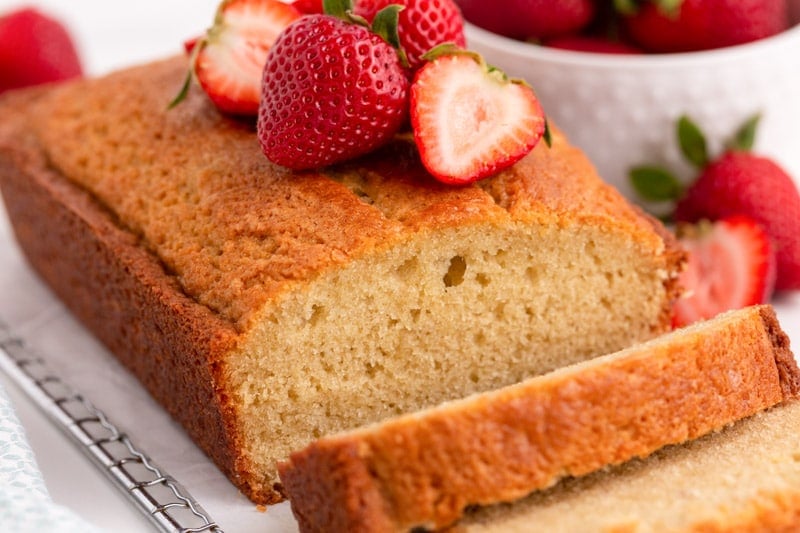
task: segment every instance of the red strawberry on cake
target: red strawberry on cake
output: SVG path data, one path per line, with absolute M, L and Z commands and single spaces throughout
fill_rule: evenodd
M 412 70 L 419 68 L 424 62 L 422 56 L 436 46 L 443 43 L 451 43 L 461 47 L 465 46 L 463 19 L 459 9 L 453 0 L 358 0 L 355 5 L 355 13 L 372 22 L 379 11 L 391 4 L 397 4 L 404 7 L 399 14 L 398 31 L 400 42 Z
M 546 123 L 541 107 L 531 88 L 521 80 L 511 80 L 502 72 L 487 65 L 479 55 L 443 45 L 426 56 L 431 61 L 418 71 L 411 89 L 411 118 L 414 136 L 423 164 L 434 177 L 446 183 L 459 184 L 468 183 L 495 173 L 517 161 L 532 150 L 545 133 Z
M 389 7 L 378 15 L 372 29 L 381 33 L 384 37 L 353 20 L 348 13 L 349 2 L 341 2 L 337 13 L 304 16 L 281 33 L 267 57 L 263 78 L 263 95 L 258 120 L 258 134 L 263 152 L 272 162 L 296 170 L 314 168 L 345 161 L 369 152 L 388 142 L 406 121 L 408 106 L 408 81 L 396 49 L 388 41 L 397 42 L 397 7 Z M 326 2 L 326 10 L 337 7 L 335 2 Z
M 281 31 L 294 21 L 301 17 L 301 13 L 293 7 L 278 0 L 225 0 L 219 6 L 213 26 L 201 38 L 188 40 L 183 46 L 191 55 L 191 67 L 184 86 L 172 105 L 179 103 L 184 97 L 194 76 L 217 107 L 223 112 L 234 115 L 256 116 L 260 100 L 262 75 L 267 53 Z

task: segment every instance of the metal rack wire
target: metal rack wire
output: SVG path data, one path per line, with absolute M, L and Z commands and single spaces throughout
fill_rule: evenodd
M 38 356 L 0 320 L 0 367 L 63 432 L 86 454 L 95 466 L 102 470 L 116 487 L 123 492 L 140 511 L 144 513 L 160 531 L 174 533 L 223 533 L 221 529 L 201 506 L 179 482 L 158 466 L 106 417 L 83 396 L 50 371 L 42 358 Z

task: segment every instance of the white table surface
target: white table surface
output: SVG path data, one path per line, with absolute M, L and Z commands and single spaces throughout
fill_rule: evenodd
M 82 392 L 160 465 L 181 482 L 227 533 L 266 532 L 289 532 L 297 530 L 287 504 L 282 504 L 261 512 L 235 489 L 135 381 L 71 316 L 27 267 L 14 241 L 3 210 L 0 205 L 0 318 L 8 323 L 45 357 L 64 379 Z M 28 0 L 23 4 L 36 6 L 57 16 L 68 24 L 77 41 L 88 73 L 101 74 L 114 69 L 180 52 L 183 40 L 202 31 L 211 21 L 217 2 L 213 0 L 140 0 L 124 3 L 105 0 Z M 51 495 L 55 501 L 72 509 L 88 521 L 103 529 L 121 533 L 151 531 L 153 527 L 128 502 L 36 408 L 6 376 L 0 373 L 0 383 L 6 388 L 22 421 Z M 800 293 L 780 295 L 775 302 L 781 321 L 796 345 L 800 345 Z M 19 6 L 24 2 L 0 0 L 0 12 Z

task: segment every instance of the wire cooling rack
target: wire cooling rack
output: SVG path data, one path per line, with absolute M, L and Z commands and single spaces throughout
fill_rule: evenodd
M 223 533 L 221 529 L 182 485 L 157 465 L 104 415 L 85 398 L 48 369 L 43 359 L 35 354 L 4 322 L 0 321 L 0 367 L 31 399 L 107 476 L 160 531 L 187 533 Z

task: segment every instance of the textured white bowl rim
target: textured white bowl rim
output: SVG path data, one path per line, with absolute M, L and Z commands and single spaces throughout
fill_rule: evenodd
M 614 54 L 574 51 L 551 48 L 501 36 L 478 27 L 467 22 L 466 27 L 468 46 L 471 39 L 478 40 L 484 45 L 521 57 L 528 57 L 532 60 L 556 64 L 597 68 L 612 68 L 623 67 L 627 69 L 681 68 L 706 64 L 716 64 L 731 60 L 738 60 L 747 55 L 766 53 L 772 48 L 785 46 L 796 41 L 800 55 L 800 22 L 780 34 L 748 43 L 711 50 L 680 53 L 650 54 Z

